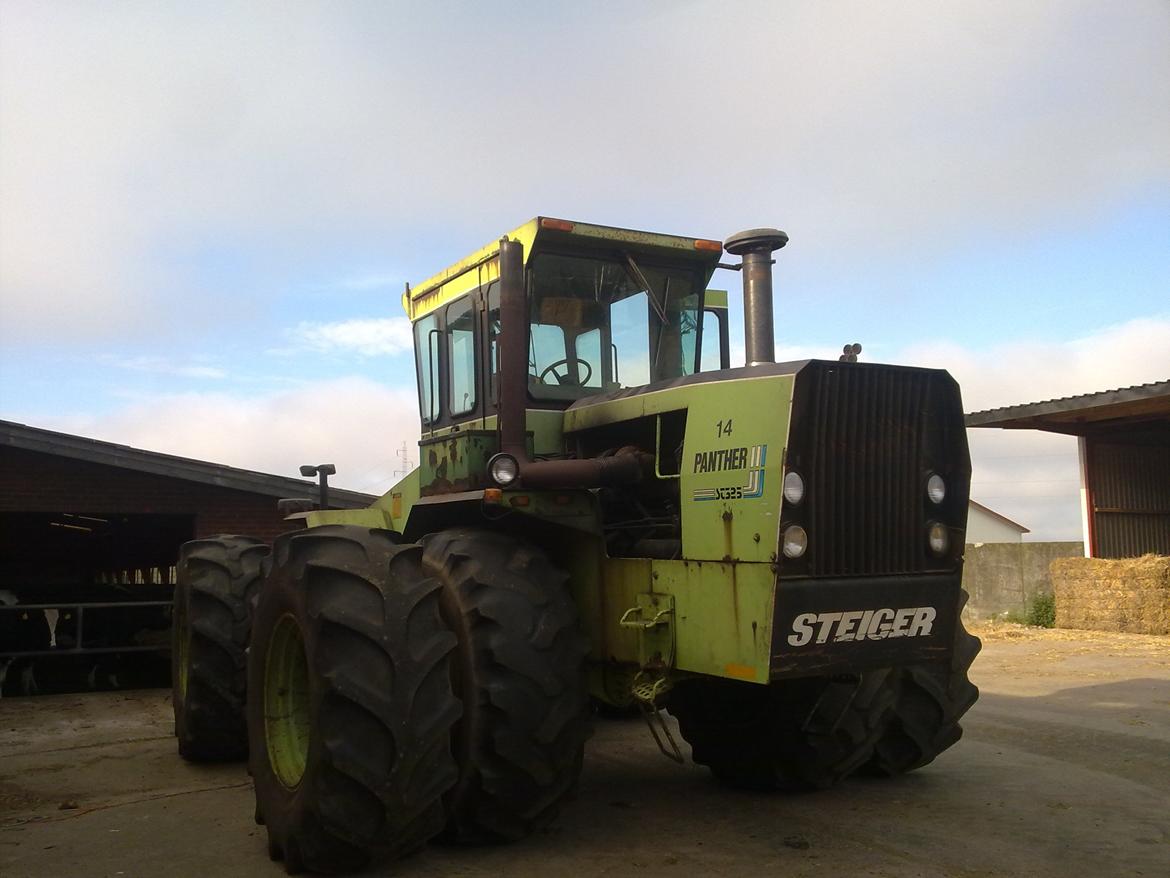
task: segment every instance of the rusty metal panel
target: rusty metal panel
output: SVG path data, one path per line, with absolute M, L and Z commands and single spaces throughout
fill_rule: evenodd
M 1170 448 L 1161 443 L 1126 442 L 1114 437 L 1108 439 L 1089 437 L 1088 442 L 1088 477 L 1093 509 L 1093 528 L 1096 557 L 1109 558 L 1135 557 L 1148 553 L 1170 555 Z
M 419 474 L 420 496 L 425 497 L 481 489 L 488 486 L 486 471 L 487 460 L 498 450 L 497 435 L 491 431 L 463 430 L 420 441 L 420 461 Z

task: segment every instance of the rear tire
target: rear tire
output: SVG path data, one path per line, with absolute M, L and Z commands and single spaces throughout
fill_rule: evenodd
M 460 766 L 459 784 L 449 793 L 447 840 L 476 842 L 519 839 L 549 824 L 578 780 L 589 726 L 589 705 L 584 669 L 587 643 L 578 630 L 576 608 L 567 586 L 567 576 L 539 549 L 507 535 L 461 527 L 426 537 L 423 567 L 442 584 L 443 615 L 459 637 L 454 680 L 465 711 L 452 741 Z
M 420 547 L 397 544 L 390 532 L 328 524 L 278 538 L 257 607 L 248 664 L 250 765 L 255 787 L 257 816 L 267 828 L 269 856 L 283 861 L 287 871 L 334 872 L 364 868 L 371 860 L 403 856 L 417 849 L 444 828 L 443 796 L 459 777 L 449 744 L 460 710 L 451 688 L 450 654 L 457 641 L 439 615 L 438 583 L 423 574 Z
M 246 536 L 220 535 L 183 544 L 177 567 L 172 629 L 172 700 L 179 753 L 186 760 L 196 762 L 235 760 L 247 757 L 248 741 L 245 717 L 246 685 L 246 653 L 250 632 L 252 611 L 260 577 L 261 565 L 269 550 L 263 542 Z
M 960 613 L 969 598 L 964 590 L 960 598 L 955 630 L 955 641 L 951 664 L 921 664 L 898 669 L 891 674 L 891 686 L 896 695 L 893 719 L 878 743 L 866 771 L 880 776 L 891 776 L 911 771 L 929 764 L 941 753 L 959 741 L 962 735 L 960 720 L 978 698 L 978 689 L 969 679 L 969 669 L 981 649 L 981 640 L 965 630 Z
M 720 782 L 735 788 L 757 790 L 830 788 L 863 765 L 870 757 L 892 710 L 893 694 L 886 685 L 887 671 L 876 671 L 853 681 L 836 681 L 814 678 L 788 681 L 761 686 L 722 680 L 683 681 L 670 694 L 668 709 L 679 721 L 681 734 L 692 745 L 693 761 L 708 766 Z

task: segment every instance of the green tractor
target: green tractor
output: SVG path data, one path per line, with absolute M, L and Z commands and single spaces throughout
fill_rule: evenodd
M 758 228 L 718 242 L 538 217 L 403 294 L 414 332 L 421 420 L 420 465 L 367 510 L 302 510 L 299 528 L 266 547 L 242 536 L 199 541 L 183 547 L 176 601 L 174 697 L 180 752 L 192 761 L 247 756 L 271 856 L 292 871 L 357 869 L 374 859 L 405 855 L 436 836 L 453 841 L 515 840 L 550 823 L 579 777 L 593 705 L 643 712 L 662 751 L 682 762 L 667 710 L 698 762 L 729 786 L 756 789 L 827 787 L 856 772 L 893 776 L 925 765 L 960 738 L 959 720 L 978 696 L 966 673 L 980 645 L 961 625 L 961 572 L 970 470 L 958 385 L 944 371 L 845 361 L 774 362 L 771 266 L 786 234 Z M 705 289 L 717 266 L 743 273 L 746 367 L 729 368 L 726 293 Z

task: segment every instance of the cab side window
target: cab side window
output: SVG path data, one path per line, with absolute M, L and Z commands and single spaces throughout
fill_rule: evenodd
M 475 341 L 475 312 L 472 297 L 467 296 L 448 306 L 446 312 L 447 357 L 449 366 L 448 397 L 448 409 L 451 415 L 457 416 L 469 413 L 476 408 L 477 396 Z
M 417 371 L 419 386 L 420 412 L 424 424 L 432 424 L 439 419 L 440 345 L 437 314 L 432 314 L 417 321 L 414 327 Z

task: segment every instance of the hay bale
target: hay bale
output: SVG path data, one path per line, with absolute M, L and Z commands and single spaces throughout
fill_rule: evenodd
M 1170 634 L 1170 557 L 1147 555 L 1139 558 L 1121 559 L 1064 558 L 1053 560 L 1050 567 L 1056 606 L 1056 627 L 1147 634 Z

